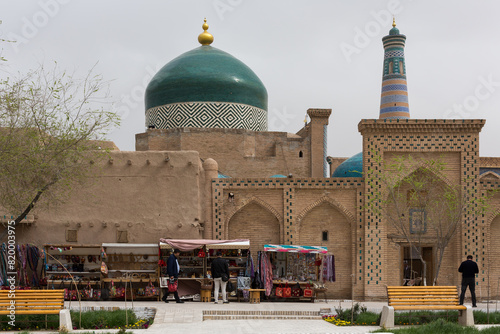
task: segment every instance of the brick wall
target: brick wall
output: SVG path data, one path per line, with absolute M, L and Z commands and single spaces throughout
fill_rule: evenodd
M 234 215 L 228 225 L 228 231 L 229 239 L 250 239 L 251 250 L 252 254 L 256 255 L 258 251 L 262 251 L 265 244 L 280 244 L 280 225 L 278 219 L 267 209 L 256 203 L 250 203 Z
M 202 159 L 212 158 L 218 162 L 220 171 L 224 174 L 233 177 L 268 177 L 277 174 L 300 176 L 306 177 L 310 175 L 310 138 L 282 132 L 260 132 L 238 129 L 215 129 L 182 128 L 169 130 L 150 129 L 145 133 L 136 135 L 136 150 L 196 150 Z
M 336 281 L 332 283 L 327 283 L 329 298 L 346 299 L 351 298 L 352 288 L 352 248 L 353 244 L 352 239 L 352 227 L 343 214 L 329 203 L 323 203 L 308 212 L 300 222 L 299 233 L 299 245 L 328 246 L 328 253 L 335 255 L 335 263 Z M 323 241 L 323 232 L 328 232 L 328 241 Z

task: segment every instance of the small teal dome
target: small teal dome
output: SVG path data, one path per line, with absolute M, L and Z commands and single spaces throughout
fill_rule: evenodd
M 165 65 L 153 78 L 146 88 L 145 99 L 146 110 L 174 103 L 193 102 L 204 102 L 235 103 L 253 106 L 268 111 L 268 97 L 266 88 L 254 72 L 242 62 L 228 53 L 208 45 L 203 45 L 179 56 Z
M 362 177 L 363 163 L 363 154 L 364 153 L 360 152 L 345 161 L 337 167 L 331 177 Z
M 389 35 L 399 35 L 400 33 L 398 28 L 394 27 L 390 30 Z

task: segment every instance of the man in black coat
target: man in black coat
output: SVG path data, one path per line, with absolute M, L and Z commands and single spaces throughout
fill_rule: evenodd
M 174 249 L 173 253 L 170 255 L 167 261 L 167 276 L 168 276 L 170 280 L 177 280 L 180 268 L 177 257 L 178 257 L 180 253 L 180 249 Z M 177 289 L 174 293 L 174 297 L 176 301 L 176 303 L 184 303 L 184 301 L 180 300 Z M 162 299 L 165 303 L 169 303 L 167 299 L 170 292 L 169 293 L 168 287 Z
M 228 298 L 227 300 L 226 286 L 230 276 L 228 264 L 226 260 L 222 258 L 222 252 L 217 252 L 217 258 L 212 261 L 211 266 L 211 270 L 212 276 L 214 280 L 214 294 L 215 304 L 218 304 L 219 287 L 222 286 L 222 291 L 223 303 L 229 303 Z
M 476 303 L 475 286 L 475 276 L 479 271 L 477 263 L 472 260 L 473 257 L 471 255 L 467 255 L 467 260 L 462 262 L 458 270 L 458 271 L 462 273 L 462 279 L 460 301 L 460 305 L 463 305 L 464 301 L 465 293 L 468 286 L 471 293 L 472 303 L 472 307 L 477 307 Z

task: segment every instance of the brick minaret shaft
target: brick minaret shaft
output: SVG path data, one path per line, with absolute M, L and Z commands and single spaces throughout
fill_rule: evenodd
M 408 99 L 405 60 L 404 55 L 404 51 L 406 36 L 399 33 L 399 29 L 397 29 L 394 20 L 393 27 L 387 36 L 383 37 L 384 53 L 384 62 L 381 97 L 380 112 L 379 119 L 406 119 L 410 118 Z
M 311 177 L 328 177 L 326 156 L 327 134 L 327 128 L 329 116 L 331 115 L 331 109 L 308 109 L 307 112 L 310 118 L 310 144 L 311 146 L 310 151 Z

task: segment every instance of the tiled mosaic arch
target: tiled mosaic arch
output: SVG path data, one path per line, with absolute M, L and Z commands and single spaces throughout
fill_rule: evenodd
M 488 232 L 488 236 L 489 234 L 489 230 L 492 223 L 495 218 L 499 215 L 500 215 L 500 208 L 497 208 L 488 218 L 486 226 L 487 226 Z
M 456 185 L 444 175 L 438 175 L 431 170 L 429 171 L 438 179 L 444 182 L 449 186 L 451 186 Z M 405 174 L 403 174 L 401 179 L 402 179 L 410 175 L 415 172 L 419 169 L 426 166 L 425 165 L 424 163 L 418 163 L 420 164 L 416 164 L 414 169 L 408 169 Z M 395 181 L 399 181 L 401 180 L 397 180 Z
M 346 218 L 351 225 L 355 225 L 355 219 L 351 212 L 350 212 L 341 204 L 337 201 L 333 199 L 326 196 L 323 196 L 305 208 L 297 217 L 298 225 L 297 227 L 300 227 L 301 222 L 304 217 L 313 209 L 319 205 L 325 203 L 325 202 L 330 204 L 342 213 Z
M 496 173 L 492 171 L 489 171 L 485 173 L 480 176 L 480 179 L 491 177 L 495 178 L 496 179 L 500 179 L 500 176 Z
M 257 197 L 253 196 L 249 198 L 242 200 L 241 204 L 233 210 L 228 214 L 224 224 L 224 235 L 227 240 L 228 236 L 228 226 L 233 216 L 245 207 L 250 204 L 255 203 L 261 206 L 266 209 L 273 214 L 278 221 L 280 228 L 280 232 L 283 228 L 283 216 L 279 214 L 279 212 L 265 201 Z

